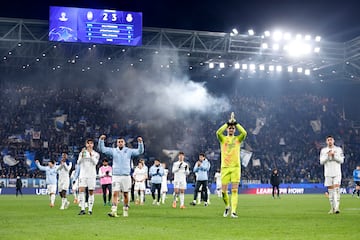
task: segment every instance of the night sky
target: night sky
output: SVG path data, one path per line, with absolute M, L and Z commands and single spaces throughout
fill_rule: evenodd
M 342 1 L 334 0 L 252 0 L 247 1 L 237 0 L 224 0 L 220 1 L 210 0 L 181 0 L 121 0 L 103 1 L 95 0 L 87 1 L 83 0 L 79 1 L 75 0 L 69 1 L 62 0 L 40 1 L 27 1 L 9 0 L 1 4 L 0 17 L 48 20 L 49 6 L 60 6 L 109 9 L 143 12 L 143 26 L 148 27 L 153 27 L 222 32 L 230 32 L 232 28 L 237 27 L 241 33 L 245 33 L 249 28 L 253 28 L 259 36 L 263 31 L 278 28 L 296 33 L 319 35 L 325 40 L 343 42 L 360 36 L 360 1 L 352 0 L 346 0 Z

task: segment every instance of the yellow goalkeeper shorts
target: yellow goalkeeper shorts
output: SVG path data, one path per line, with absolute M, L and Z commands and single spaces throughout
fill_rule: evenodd
M 241 182 L 240 181 L 241 169 L 240 167 L 230 167 L 228 168 L 221 168 L 221 180 L 222 184 L 237 183 Z

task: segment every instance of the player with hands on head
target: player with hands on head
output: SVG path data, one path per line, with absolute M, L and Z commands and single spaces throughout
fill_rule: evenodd
M 216 135 L 218 140 L 220 144 L 221 152 L 221 172 L 222 192 L 223 200 L 225 204 L 225 210 L 223 214 L 224 218 L 228 216 L 231 209 L 231 218 L 237 218 L 238 216 L 236 210 L 237 210 L 238 200 L 238 189 L 240 181 L 241 169 L 240 151 L 241 143 L 246 139 L 247 133 L 243 126 L 242 126 L 236 121 L 234 112 L 232 112 L 229 121 L 225 123 L 216 131 Z M 231 183 L 231 202 L 228 194 L 228 187 Z M 236 130 L 238 130 L 240 134 L 239 135 L 235 135 Z M 227 131 L 227 135 L 223 135 L 225 131 Z

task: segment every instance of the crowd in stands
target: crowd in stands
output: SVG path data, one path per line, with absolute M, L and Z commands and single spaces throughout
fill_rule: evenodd
M 87 89 L 73 88 L 54 89 L 21 84 L 4 85 L 0 90 L 0 108 L 1 112 L 0 131 L 0 151 L 6 149 L 19 163 L 11 167 L 1 161 L 0 177 L 6 178 L 27 177 L 44 177 L 38 170 L 30 170 L 24 155 L 25 151 L 35 152 L 35 158 L 40 160 L 57 159 L 65 150 L 75 162 L 79 151 L 88 137 L 97 140 L 101 134 L 108 135 L 107 144 L 112 145 L 119 136 L 125 137 L 128 145 L 136 147 L 136 136 L 142 136 L 145 144 L 145 152 L 143 158 L 147 160 L 147 165 L 151 167 L 153 159 L 159 158 L 171 168 L 174 157 L 164 154 L 163 149 L 185 151 L 187 161 L 193 166 L 200 152 L 205 152 L 211 163 L 210 181 L 212 181 L 216 169 L 220 167 L 219 145 L 214 132 L 229 118 L 231 110 L 235 112 L 236 118 L 247 130 L 248 135 L 243 148 L 253 155 L 247 166 L 242 166 L 242 180 L 257 180 L 263 183 L 268 183 L 272 168 L 278 168 L 283 182 L 290 183 L 323 182 L 323 168 L 319 163 L 320 148 L 325 144 L 325 135 L 334 135 L 336 144 L 342 146 L 345 153 L 345 162 L 342 167 L 343 179 L 351 179 L 353 170 L 359 162 L 360 133 L 344 115 L 343 110 L 338 101 L 330 96 L 321 96 L 305 92 L 268 96 L 234 93 L 229 96 L 232 109 L 224 112 L 203 114 L 195 117 L 195 112 L 187 116 L 198 120 L 190 123 L 185 119 L 178 118 L 171 119 L 165 126 L 154 126 L 147 123 L 148 119 L 135 111 L 127 110 L 118 113 L 106 103 L 105 97 L 114 101 L 121 101 L 118 97 L 119 92 L 107 89 L 85 88 Z M 190 176 L 190 182 L 194 177 Z

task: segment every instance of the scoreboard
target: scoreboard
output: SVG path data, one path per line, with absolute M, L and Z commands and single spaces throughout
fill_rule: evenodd
M 142 44 L 142 12 L 133 12 L 110 10 L 106 10 L 81 8 L 50 6 L 49 31 L 49 41 L 72 42 L 80 42 L 87 43 L 108 44 L 138 46 Z

